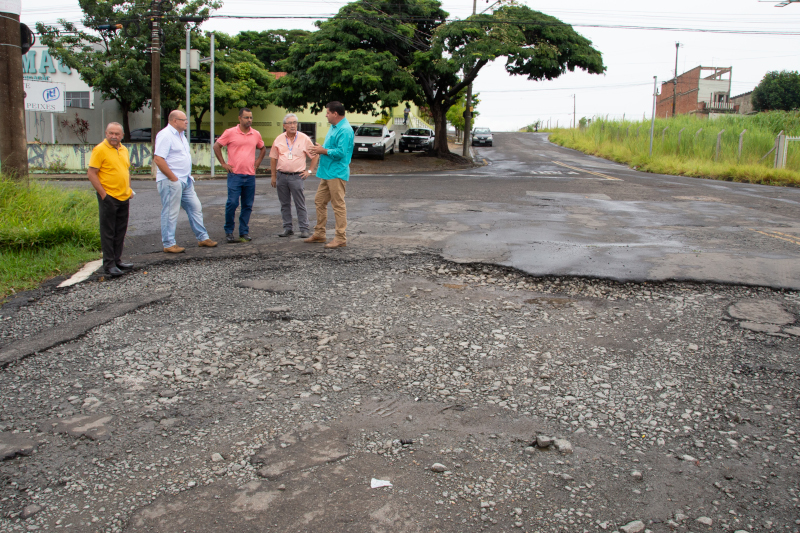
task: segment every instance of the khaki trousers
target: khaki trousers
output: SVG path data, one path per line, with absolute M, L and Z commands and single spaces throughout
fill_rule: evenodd
M 335 219 L 335 239 L 341 242 L 346 242 L 347 213 L 345 202 L 345 194 L 347 182 L 341 179 L 335 178 L 333 179 L 321 179 L 315 197 L 315 203 L 317 215 L 317 220 L 314 233 L 315 236 L 324 238 L 326 234 L 327 214 L 327 204 L 330 202 L 333 208 Z

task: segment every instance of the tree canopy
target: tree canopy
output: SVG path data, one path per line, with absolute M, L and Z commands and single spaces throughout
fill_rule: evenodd
M 50 49 L 51 53 L 65 64 L 78 72 L 82 80 L 102 94 L 103 98 L 117 100 L 122 112 L 125 138 L 129 140 L 128 114 L 142 109 L 150 101 L 151 55 L 148 51 L 150 32 L 148 24 L 149 5 L 135 0 L 78 0 L 84 15 L 81 23 L 87 28 L 95 28 L 101 24 L 122 23 L 126 26 L 121 31 L 107 31 L 79 30 L 76 24 L 63 19 L 59 20 L 59 27 L 36 23 L 37 31 L 41 36 L 41 42 Z M 162 91 L 165 95 L 164 107 L 177 104 L 174 92 L 170 93 L 170 81 L 180 77 L 180 68 L 177 51 L 185 47 L 185 30 L 183 24 L 173 20 L 177 16 L 194 16 L 207 17 L 211 10 L 222 5 L 218 0 L 175 0 L 173 11 L 163 25 L 166 55 L 162 64 Z
M 523 75 L 531 80 L 552 79 L 576 68 L 598 74 L 605 72 L 600 52 L 568 25 L 555 18 L 519 5 L 505 5 L 490 14 L 475 15 L 460 21 L 449 21 L 438 0 L 359 0 L 346 5 L 332 19 L 316 23 L 319 29 L 291 46 L 286 59 L 275 65 L 289 74 L 276 82 L 272 97 L 276 104 L 295 110 L 309 106 L 317 112 L 330 100 L 339 100 L 350 111 L 378 114 L 382 108 L 393 107 L 403 100 L 411 100 L 430 109 L 436 128 L 435 150 L 441 155 L 449 154 L 446 136 L 446 115 L 465 87 L 474 81 L 482 68 L 491 61 L 505 58 L 507 72 L 513 75 Z
M 250 52 L 261 62 L 266 69 L 274 72 L 276 63 L 287 56 L 289 48 L 293 43 L 306 37 L 310 32 L 305 30 L 287 30 L 246 31 L 236 34 L 233 38 L 232 48 Z
M 779 110 L 788 111 L 800 108 L 800 74 L 796 71 L 784 71 L 769 71 L 752 93 L 752 101 L 753 107 L 756 111 Z

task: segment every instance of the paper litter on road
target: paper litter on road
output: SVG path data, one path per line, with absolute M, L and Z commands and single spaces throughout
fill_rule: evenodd
M 392 483 L 390 481 L 386 480 L 381 480 L 374 478 L 372 478 L 371 483 L 371 488 L 390 487 L 392 487 Z
M 59 288 L 71 286 L 81 282 L 85 280 L 93 274 L 96 270 L 102 266 L 103 261 L 101 260 L 92 261 L 86 264 L 76 273 L 71 277 L 58 285 Z

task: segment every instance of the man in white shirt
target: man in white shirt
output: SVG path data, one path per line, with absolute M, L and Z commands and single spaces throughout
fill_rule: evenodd
M 153 160 L 157 167 L 157 187 L 162 201 L 161 226 L 163 250 L 168 253 L 184 253 L 185 248 L 178 246 L 175 239 L 175 233 L 180 209 L 182 206 L 188 217 L 190 226 L 201 247 L 214 247 L 218 244 L 210 238 L 203 224 L 202 206 L 195 192 L 194 179 L 191 175 L 192 162 L 188 140 L 184 134 L 188 124 L 186 116 L 183 112 L 176 110 L 170 113 L 167 127 L 161 130 L 156 137 Z

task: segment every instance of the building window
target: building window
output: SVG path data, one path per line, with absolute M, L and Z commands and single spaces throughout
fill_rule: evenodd
M 83 108 L 90 109 L 90 92 L 86 91 L 78 92 L 72 92 L 66 91 L 66 107 Z

